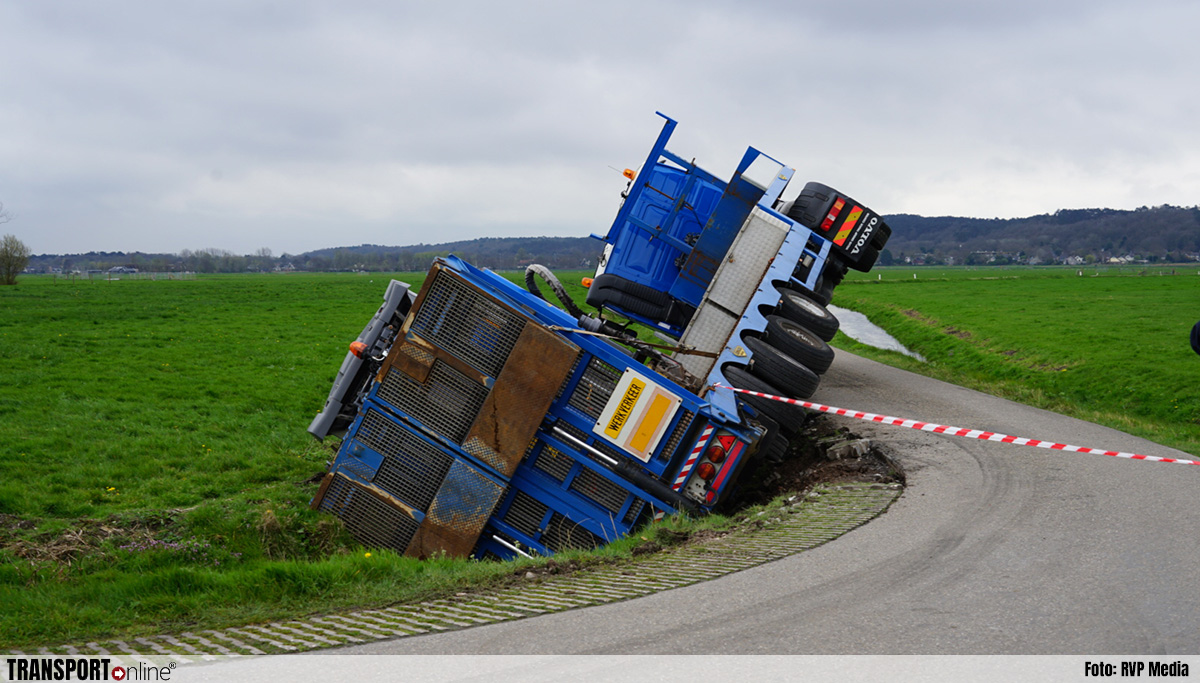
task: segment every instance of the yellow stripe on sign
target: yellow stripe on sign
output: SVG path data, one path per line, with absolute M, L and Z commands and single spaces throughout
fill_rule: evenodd
M 618 438 L 627 420 L 637 403 L 638 399 L 645 387 L 645 383 L 633 377 L 621 401 L 605 429 L 605 434 L 614 440 Z
M 671 400 L 660 393 L 655 394 L 651 404 L 644 414 L 636 432 L 630 441 L 630 449 L 645 454 L 649 442 L 657 432 L 663 417 L 671 404 Z
M 848 215 L 845 221 L 839 230 L 835 238 L 834 242 L 840 246 L 844 246 L 844 244 L 863 212 L 862 207 L 855 206 Z

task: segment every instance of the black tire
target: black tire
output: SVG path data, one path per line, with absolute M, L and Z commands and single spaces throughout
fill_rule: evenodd
M 891 227 L 882 221 L 871 238 L 870 243 L 873 246 L 879 251 L 883 250 L 892 233 Z
M 833 294 L 834 286 L 826 283 L 823 275 L 818 277 L 816 284 L 816 290 L 811 293 L 811 298 L 816 302 L 824 306 L 828 306 L 831 302 Z
M 747 366 L 751 373 L 763 380 L 774 384 L 782 389 L 785 397 L 805 399 L 811 397 L 819 385 L 820 379 L 817 374 L 790 356 L 760 339 L 750 338 L 743 341 L 752 352 L 751 360 Z
M 786 458 L 790 445 L 790 440 L 781 429 L 777 428 L 767 432 L 762 438 L 763 442 L 760 446 L 756 457 L 767 463 L 774 465 L 782 464 Z
M 809 293 L 792 289 L 788 287 L 780 286 L 776 288 L 781 297 L 778 310 L 779 314 L 795 322 L 811 331 L 821 339 L 827 342 L 834 337 L 840 327 L 840 323 L 835 316 L 831 313 Z
M 754 396 L 738 393 L 736 398 L 757 412 L 778 423 L 781 429 L 788 432 L 793 432 L 801 428 L 807 419 L 809 413 L 802 407 Z M 773 395 L 782 396 L 784 392 L 768 382 L 764 381 L 753 375 L 743 367 L 735 365 L 727 365 L 721 370 L 730 385 L 736 388 Z
M 1200 354 L 1200 322 L 1197 322 L 1192 329 L 1190 337 L 1191 348 L 1198 354 Z
M 818 375 L 823 374 L 831 365 L 835 356 L 834 350 L 823 340 L 810 330 L 790 319 L 782 316 L 769 316 L 763 340 L 801 363 Z
M 849 267 L 862 272 L 868 272 L 872 269 L 878 258 L 879 254 L 879 249 L 870 244 L 863 246 L 861 255 L 855 263 L 849 263 Z

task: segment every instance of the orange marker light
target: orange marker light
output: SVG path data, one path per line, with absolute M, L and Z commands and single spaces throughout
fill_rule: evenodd
M 631 180 L 635 179 L 636 173 L 634 170 L 626 168 L 623 172 L 623 176 Z
M 350 344 L 349 349 L 352 354 L 358 358 L 363 359 L 367 357 L 369 350 L 367 344 L 359 341 L 355 341 Z
M 581 281 L 582 286 L 589 289 L 593 282 L 593 278 L 588 277 L 584 277 Z

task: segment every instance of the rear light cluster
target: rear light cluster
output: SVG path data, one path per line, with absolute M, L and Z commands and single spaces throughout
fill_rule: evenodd
M 714 503 L 717 497 L 717 491 L 709 488 L 719 488 L 721 482 L 725 480 L 724 470 L 735 465 L 730 459 L 732 454 L 742 450 L 736 446 L 740 443 L 732 433 L 720 430 L 714 436 L 688 478 L 684 493 L 695 500 L 707 503 Z

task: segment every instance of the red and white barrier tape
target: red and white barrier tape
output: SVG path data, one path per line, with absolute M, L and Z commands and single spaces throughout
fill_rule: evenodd
M 782 397 L 764 393 L 739 389 L 718 383 L 712 386 L 727 388 L 737 392 L 792 404 L 819 411 L 884 424 L 961 437 L 1072 452 L 1101 455 L 1147 461 L 1199 465 L 1200 461 L 1160 457 L 1074 446 L 1065 444 L 1013 436 L 980 430 L 961 428 L 834 407 L 801 400 Z

